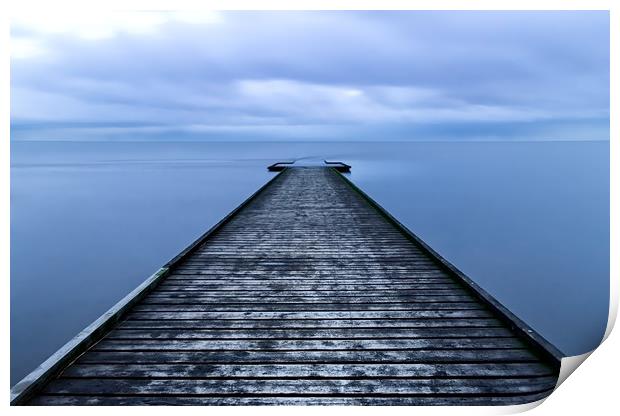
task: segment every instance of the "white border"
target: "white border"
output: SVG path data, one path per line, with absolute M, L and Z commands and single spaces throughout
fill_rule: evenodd
M 611 114 L 618 114 L 618 51 L 620 35 L 619 2 L 611 0 L 534 0 L 508 1 L 470 0 L 400 1 L 396 0 L 374 1 L 363 0 L 353 1 L 298 1 L 294 2 L 274 1 L 253 2 L 249 1 L 215 1 L 205 2 L 182 0 L 174 1 L 150 0 L 110 0 L 96 4 L 67 0 L 58 0 L 51 2 L 22 0 L 11 4 L 3 3 L 0 7 L 0 50 L 2 54 L 0 73 L 2 99 L 0 103 L 1 114 L 0 123 L 0 159 L 3 166 L 0 170 L 1 210 L 0 229 L 4 244 L 0 244 L 0 263 L 3 268 L 4 283 L 3 298 L 3 329 L 5 336 L 2 345 L 3 360 L 1 368 L 5 378 L 4 389 L 7 396 L 3 405 L 8 407 L 10 387 L 9 380 L 9 309 L 10 296 L 9 286 L 9 176 L 9 75 L 8 14 L 37 12 L 47 14 L 77 12 L 81 9 L 150 10 L 203 9 L 287 9 L 310 10 L 353 9 L 487 10 L 611 10 Z M 599 412 L 617 407 L 615 381 L 618 368 L 618 336 L 610 333 L 616 318 L 618 303 L 618 277 L 620 273 L 620 258 L 619 229 L 617 214 L 620 210 L 618 181 L 620 156 L 618 121 L 612 116 L 610 133 L 611 141 L 611 239 L 610 243 L 611 259 L 611 300 L 610 315 L 604 344 L 595 351 L 586 363 L 540 406 L 532 410 L 530 414 L 543 414 Z M 390 412 L 405 414 L 414 411 L 419 414 L 496 414 L 511 413 L 527 410 L 531 405 L 498 408 L 401 408 L 389 408 Z M 295 413 L 325 412 L 330 413 L 349 412 L 359 414 L 383 412 L 382 408 L 294 408 Z M 169 408 L 115 408 L 115 412 L 149 413 L 163 415 L 169 413 Z M 276 408 L 265 407 L 251 409 L 252 414 L 290 413 L 292 409 L 288 407 Z M 207 409 L 210 414 L 220 412 L 230 414 L 246 412 L 248 408 L 212 408 Z M 46 408 L 51 414 L 82 413 L 83 408 Z M 11 407 L 7 411 L 28 414 L 42 409 Z M 202 414 L 206 409 L 197 407 L 174 410 L 180 412 Z M 89 412 L 101 414 L 107 413 L 110 409 L 100 408 L 88 408 Z

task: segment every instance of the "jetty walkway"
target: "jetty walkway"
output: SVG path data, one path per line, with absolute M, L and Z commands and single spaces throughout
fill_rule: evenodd
M 12 389 L 12 404 L 47 405 L 131 405 L 154 404 L 221 405 L 318 405 L 347 404 L 370 405 L 520 404 L 549 396 L 556 384 L 562 354 L 399 223 L 332 166 L 320 167 L 284 167 L 270 182 L 187 249 L 176 257 Z

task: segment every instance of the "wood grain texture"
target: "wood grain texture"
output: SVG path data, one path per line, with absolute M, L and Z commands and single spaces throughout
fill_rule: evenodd
M 50 382 L 29 403 L 35 405 L 483 405 L 517 404 L 540 400 L 553 391 L 559 371 L 475 295 L 341 180 L 336 172 L 326 168 L 289 168 L 184 259 L 174 265 L 162 282 L 128 312 L 118 324 Z

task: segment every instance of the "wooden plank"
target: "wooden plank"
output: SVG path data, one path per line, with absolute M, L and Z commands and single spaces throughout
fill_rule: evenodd
M 200 319 L 196 320 L 188 319 L 177 320 L 147 319 L 135 319 L 135 315 L 131 315 L 123 322 L 119 323 L 118 328 L 135 328 L 139 327 L 154 328 L 200 328 L 204 329 L 215 328 L 238 328 L 242 329 L 257 328 L 379 328 L 383 327 L 396 328 L 420 328 L 443 327 L 450 328 L 462 326 L 479 326 L 483 323 L 496 324 L 504 326 L 503 322 L 493 318 L 461 318 L 457 319 L 449 318 L 392 319 L 388 320 L 380 319 L 350 319 L 346 318 L 338 319 L 262 319 L 256 320 L 236 319 Z
M 353 253 L 345 255 L 329 254 L 306 252 L 293 252 L 272 257 L 267 250 L 263 253 L 256 252 L 244 254 L 241 250 L 229 255 L 223 254 L 189 260 L 178 266 L 180 269 L 219 266 L 256 264 L 254 265 L 284 266 L 296 264 L 300 267 L 306 267 L 310 264 L 314 264 L 318 267 L 331 267 L 335 265 L 345 265 L 349 264 L 353 267 L 387 267 L 414 268 L 420 271 L 432 271 L 437 269 L 436 265 L 426 259 L 419 260 L 404 256 L 388 256 L 378 253 L 371 254 L 365 253 Z
M 259 298 L 263 296 L 277 298 L 298 298 L 310 300 L 314 298 L 318 299 L 325 298 L 329 298 L 333 299 L 338 298 L 362 299 L 370 297 L 377 297 L 394 300 L 394 299 L 419 298 L 437 298 L 437 302 L 441 297 L 461 298 L 463 302 L 465 298 L 470 300 L 475 301 L 469 292 L 459 289 L 397 289 L 353 290 L 348 291 L 328 290 L 318 291 L 308 290 L 304 291 L 298 290 L 286 290 L 289 288 L 285 288 L 270 290 L 256 290 L 256 296 L 253 296 L 254 292 L 249 292 L 248 290 L 228 291 L 227 292 L 206 290 L 198 285 L 166 285 L 158 288 L 157 294 L 172 294 L 180 292 L 187 293 L 193 293 L 206 298 L 210 297 L 223 298 L 235 298 L 239 299 L 248 298 Z
M 367 329 L 353 328 L 327 329 L 258 329 L 241 331 L 237 329 L 215 330 L 192 329 L 178 330 L 123 330 L 117 329 L 110 332 L 106 339 L 127 339 L 131 340 L 140 339 L 282 339 L 351 339 L 388 338 L 464 338 L 491 337 L 513 337 L 512 332 L 504 327 L 493 327 L 477 328 L 466 327 L 462 328 L 410 328 L 404 329 L 390 328 L 386 329 L 378 328 Z
M 200 311 L 207 312 L 279 312 L 297 312 L 301 311 L 308 312 L 313 311 L 322 312 L 355 311 L 360 309 L 360 304 L 356 303 L 314 303 L 310 304 L 292 303 L 250 303 L 252 302 L 241 303 L 229 302 L 231 303 L 207 304 L 200 304 Z M 474 302 L 460 303 L 462 302 L 440 303 L 424 303 L 417 302 L 413 303 L 368 303 L 363 306 L 366 311 L 404 311 L 447 310 L 451 311 L 472 310 L 482 310 L 480 305 Z M 175 299 L 168 304 L 192 305 L 192 301 L 183 300 L 179 301 Z M 155 302 L 159 305 L 163 302 Z
M 420 283 L 413 285 L 410 283 L 400 284 L 396 283 L 374 284 L 369 283 L 361 284 L 329 284 L 319 283 L 311 284 L 298 280 L 294 280 L 293 283 L 275 283 L 263 282 L 261 283 L 251 282 L 244 284 L 231 284 L 226 282 L 210 283 L 206 283 L 200 280 L 185 280 L 181 281 L 165 279 L 167 281 L 160 284 L 158 288 L 195 287 L 203 291 L 214 292 L 233 292 L 242 291 L 246 293 L 255 291 L 264 292 L 284 291 L 291 292 L 310 292 L 314 293 L 327 292 L 363 292 L 387 290 L 400 292 L 405 291 L 409 291 L 427 293 L 431 292 L 446 291 L 463 293 L 467 293 L 462 287 L 457 285 L 448 283 L 438 284 L 428 284 Z
M 410 395 L 413 390 L 418 395 L 466 394 L 497 394 L 534 393 L 554 388 L 556 381 L 555 377 L 538 377 L 534 379 L 503 379 L 501 383 L 483 378 L 477 379 L 430 379 L 336 380 L 255 380 L 251 379 L 241 380 L 228 379 L 222 380 L 171 379 L 167 380 L 150 379 L 146 380 L 140 379 L 125 380 L 121 379 L 57 379 L 48 384 L 43 390 L 43 394 L 93 394 L 102 393 L 123 395 L 128 394 L 144 395 L 149 394 L 174 395 L 215 395 L 219 396 L 247 394 L 252 395 L 296 394 L 309 395 L 356 394 L 370 395 L 393 394 Z
M 275 278 L 294 279 L 348 279 L 361 280 L 392 279 L 430 280 L 441 279 L 456 283 L 448 274 L 440 270 L 419 270 L 414 268 L 392 264 L 374 265 L 353 264 L 349 263 L 347 268 L 336 267 L 332 264 L 316 264 L 312 265 L 295 263 L 287 263 L 269 264 L 265 262 L 256 262 L 253 267 L 248 269 L 240 268 L 235 264 L 226 264 L 222 262 L 217 264 L 211 263 L 199 270 L 175 268 L 170 271 L 172 276 L 191 274 L 213 276 L 227 276 L 232 279 L 240 279 L 246 277 L 266 276 Z
M 329 320 L 321 319 L 284 320 L 277 319 L 273 320 L 163 320 L 140 320 L 128 319 L 118 325 L 118 329 L 215 329 L 226 328 L 243 330 L 261 328 L 283 328 L 296 329 L 310 328 L 314 329 L 359 328 L 379 329 L 384 328 L 444 328 L 505 326 L 495 318 L 465 318 L 463 319 L 428 319 L 406 320 L 360 320 L 338 319 Z
M 355 283 L 360 284 L 366 282 L 370 284 L 390 282 L 399 283 L 454 283 L 454 280 L 439 272 L 426 272 L 422 273 L 408 272 L 387 272 L 383 270 L 376 274 L 369 270 L 365 270 L 366 275 L 356 274 L 354 270 L 341 271 L 333 270 L 306 270 L 306 272 L 289 270 L 285 272 L 273 270 L 257 271 L 226 270 L 218 268 L 211 270 L 174 270 L 170 276 L 171 280 L 180 279 L 198 279 L 215 280 L 227 282 L 260 281 L 270 281 L 274 282 L 307 279 L 309 284 L 316 280 L 328 283 L 341 281 L 345 284 Z
M 216 275 L 210 276 L 198 275 L 194 276 L 180 275 L 170 275 L 166 278 L 166 282 L 175 283 L 182 283 L 186 282 L 190 284 L 194 282 L 215 287 L 230 286 L 248 287 L 257 286 L 267 287 L 281 285 L 287 285 L 297 287 L 303 287 L 316 285 L 333 286 L 350 286 L 362 288 L 378 285 L 407 285 L 410 287 L 428 288 L 439 287 L 462 287 L 448 279 L 436 278 L 398 278 L 394 277 L 374 278 L 355 278 L 351 277 L 333 278 L 315 278 L 309 277 L 305 279 L 301 279 L 298 277 L 270 277 L 260 276 L 246 278 L 242 277 L 228 277 L 224 278 Z
M 224 288 L 211 289 L 207 286 L 199 284 L 187 284 L 175 282 L 169 282 L 158 287 L 158 292 L 169 291 L 199 291 L 207 296 L 209 293 L 219 295 L 223 295 L 222 290 L 225 290 L 225 294 L 229 296 L 242 296 L 247 297 L 256 292 L 258 297 L 268 293 L 272 296 L 279 295 L 287 295 L 309 297 L 314 296 L 318 297 L 323 296 L 328 296 L 349 297 L 354 296 L 359 297 L 376 295 L 381 296 L 402 294 L 404 296 L 417 295 L 433 295 L 437 296 L 446 295 L 452 295 L 467 296 L 471 297 L 471 293 L 459 287 L 436 288 L 432 287 L 424 288 L 420 288 L 411 285 L 400 287 L 398 285 L 392 286 L 387 285 L 383 287 L 367 287 L 343 289 L 334 289 L 324 285 L 321 289 L 314 289 L 308 286 L 304 291 L 303 286 L 289 286 L 281 285 L 278 287 L 257 287 L 230 289 Z
M 435 296 L 454 295 L 471 297 L 470 292 L 457 287 L 435 288 L 431 287 L 425 288 L 412 287 L 411 285 L 403 286 L 376 286 L 356 288 L 351 286 L 347 288 L 336 288 L 325 286 L 315 289 L 311 286 L 283 286 L 275 287 L 263 286 L 228 288 L 226 286 L 213 288 L 208 286 L 194 283 L 190 284 L 168 282 L 158 287 L 158 292 L 175 291 L 199 291 L 204 297 L 225 295 L 231 297 L 251 297 L 255 292 L 257 296 L 270 295 L 304 297 L 357 297 L 384 296 L 400 296 L 405 297 L 414 295 L 425 296 Z
M 148 340 L 136 339 L 132 340 L 104 339 L 92 347 L 92 351 L 212 351 L 289 350 L 390 350 L 443 349 L 506 349 L 525 348 L 524 342 L 516 338 L 483 338 L 458 338 L 454 339 L 444 338 L 423 338 L 363 339 L 348 340 L 332 339 L 310 340 L 223 340 Z
M 464 310 L 460 311 L 440 310 L 385 311 L 371 311 L 360 309 L 360 310 L 320 312 L 301 312 L 297 311 L 269 312 L 135 312 L 131 314 L 132 319 L 158 319 L 183 320 L 188 319 L 193 320 L 202 319 L 237 320 L 242 319 L 247 320 L 278 319 L 282 320 L 299 319 L 407 319 L 455 318 L 453 319 L 470 318 L 492 318 L 492 314 L 484 310 Z
M 113 396 L 79 395 L 41 395 L 31 402 L 32 405 L 59 405 L 63 406 L 78 405 L 105 405 L 109 406 L 130 405 L 181 405 L 204 406 L 228 406 L 232 405 L 253 406 L 267 405 L 272 406 L 408 406 L 432 405 L 437 406 L 459 405 L 463 406 L 498 405 L 515 405 L 529 403 L 541 400 L 547 397 L 554 390 L 550 389 L 538 393 L 530 394 L 518 394 L 491 396 L 483 395 L 423 396 L 410 395 L 406 396 L 384 396 L 368 397 L 352 396 L 344 397 L 272 396 L 250 397 L 209 397 L 171 396 L 125 396 L 121 395 Z
M 439 350 L 435 349 L 419 350 L 326 350 L 310 351 L 258 350 L 239 351 L 235 350 L 201 351 L 107 351 L 89 350 L 76 361 L 77 363 L 102 364 L 152 363 L 223 364 L 320 363 L 456 363 L 508 363 L 525 362 L 540 363 L 540 358 L 526 348 L 506 349 L 487 349 Z
M 471 296 L 462 296 L 445 294 L 437 295 L 390 295 L 390 293 L 380 293 L 375 296 L 366 295 L 360 296 L 340 296 L 319 295 L 313 296 L 297 296 L 289 294 L 270 296 L 261 296 L 260 292 L 257 297 L 243 296 L 219 296 L 215 293 L 205 294 L 200 290 L 170 291 L 165 290 L 150 298 L 150 304 L 160 303 L 160 299 L 185 299 L 185 302 L 176 302 L 199 306 L 211 306 L 215 304 L 271 303 L 275 304 L 284 303 L 300 305 L 305 304 L 309 305 L 318 304 L 360 304 L 371 305 L 400 303 L 401 304 L 438 303 L 475 303 L 482 308 Z M 179 297 L 174 295 L 185 295 L 185 297 Z
M 361 379 L 392 378 L 496 378 L 500 377 L 515 378 L 552 376 L 554 372 L 552 368 L 539 363 L 477 364 L 457 364 L 273 364 L 239 365 L 169 364 L 97 364 L 93 365 L 79 364 L 71 366 L 62 373 L 62 378 L 147 378 L 176 379 L 191 378 L 198 379 L 221 378 L 274 378 L 278 379 L 323 378 L 356 378 Z
M 135 313 L 179 313 L 184 314 L 193 312 L 202 313 L 234 312 L 249 313 L 271 312 L 292 313 L 327 313 L 331 312 L 356 313 L 362 308 L 368 312 L 385 312 L 432 311 L 433 302 L 417 303 L 395 303 L 385 302 L 372 304 L 368 303 L 340 303 L 318 302 L 311 303 L 279 302 L 272 302 L 273 307 L 271 311 L 262 304 L 257 305 L 252 302 L 224 302 L 217 304 L 186 303 L 164 304 L 144 304 L 136 307 Z M 446 308 L 441 311 L 471 311 L 480 309 L 464 308 Z M 428 307 L 417 307 L 424 304 Z

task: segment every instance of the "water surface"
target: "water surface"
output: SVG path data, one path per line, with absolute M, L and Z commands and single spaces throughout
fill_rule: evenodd
M 312 163 L 323 158 L 342 160 L 354 166 L 350 178 L 425 241 L 563 351 L 574 356 L 598 346 L 607 321 L 609 294 L 609 142 L 500 142 L 328 143 L 306 142 L 289 143 L 95 142 L 13 142 L 11 146 L 11 384 L 15 383 L 246 198 L 273 175 L 264 168 L 276 160 L 300 159 L 300 163 Z

